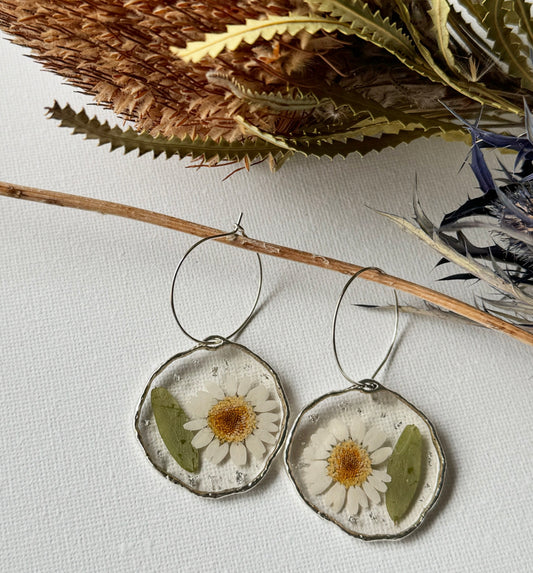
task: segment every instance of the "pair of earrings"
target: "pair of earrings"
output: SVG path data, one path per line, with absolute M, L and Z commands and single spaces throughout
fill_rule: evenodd
M 299 495 L 320 516 L 331 521 L 348 533 L 363 540 L 402 538 L 418 527 L 439 496 L 444 478 L 445 461 L 441 445 L 432 425 L 424 415 L 399 395 L 385 388 L 373 379 L 386 362 L 395 343 L 398 324 L 398 302 L 396 297 L 396 319 L 393 339 L 385 357 L 371 379 L 356 381 L 348 376 L 339 362 L 335 337 L 339 307 L 349 286 L 366 268 L 353 275 L 342 290 L 335 310 L 333 324 L 333 352 L 340 372 L 352 384 L 348 388 L 323 395 L 305 407 L 297 416 L 287 437 L 289 408 L 281 383 L 271 367 L 245 347 L 229 341 L 248 324 L 258 304 L 262 285 L 262 264 L 258 254 L 259 286 L 251 311 L 238 329 L 228 336 L 211 335 L 201 340 L 193 336 L 181 324 L 174 302 L 176 280 L 183 263 L 192 251 L 208 240 L 245 236 L 239 220 L 232 232 L 201 239 L 185 253 L 174 274 L 171 291 L 171 305 L 178 327 L 197 344 L 191 349 L 173 356 L 153 374 L 140 400 L 135 419 L 136 433 L 149 460 L 165 477 L 199 496 L 215 498 L 246 491 L 256 485 L 265 474 L 286 439 L 285 465 Z

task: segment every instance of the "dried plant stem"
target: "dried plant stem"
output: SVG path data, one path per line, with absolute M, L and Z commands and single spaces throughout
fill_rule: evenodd
M 121 204 L 63 193 L 21 186 L 0 182 L 0 195 L 32 201 L 119 216 L 145 222 L 201 237 L 206 237 L 222 233 L 223 231 L 159 213 Z M 484 326 L 504 333 L 524 343 L 533 345 L 533 334 L 458 300 L 433 290 L 377 270 L 369 270 L 360 277 L 410 294 L 467 318 Z M 240 237 L 221 239 L 221 241 L 251 251 L 311 265 L 346 274 L 353 274 L 364 267 L 298 250 L 261 241 L 247 237 Z

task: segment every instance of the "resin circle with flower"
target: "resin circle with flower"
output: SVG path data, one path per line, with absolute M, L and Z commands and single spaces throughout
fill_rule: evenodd
M 348 533 L 365 540 L 402 538 L 417 528 L 440 494 L 445 470 L 445 461 L 440 444 L 432 426 L 425 416 L 397 394 L 379 386 L 373 391 L 352 388 L 320 397 L 304 409 L 295 422 L 289 436 L 285 457 L 288 472 L 301 497 L 315 512 L 336 524 Z
M 279 428 L 278 424 L 280 416 L 277 402 L 271 398 L 271 393 L 266 386 L 260 383 L 253 386 L 252 379 L 245 379 L 240 382 L 231 377 L 222 387 L 213 382 L 206 384 L 206 391 L 200 391 L 190 404 L 190 411 L 195 418 L 183 425 L 186 430 L 198 431 L 190 443 L 197 449 L 205 448 L 204 456 L 215 465 L 224 461 L 229 453 L 232 462 L 237 466 L 245 466 L 250 454 L 259 461 L 264 457 L 267 445 L 275 444 Z
M 243 346 L 221 339 L 214 345 L 201 345 L 173 357 L 154 373 L 141 399 L 136 416 L 136 431 L 144 451 L 152 463 L 164 476 L 200 496 L 217 497 L 246 490 L 252 487 L 263 477 L 284 440 L 288 416 L 288 407 L 283 390 L 276 375 L 268 365 Z M 166 397 L 167 402 L 161 403 L 160 395 Z M 194 462 L 186 463 L 194 456 Z
M 333 419 L 326 428 L 321 428 L 311 436 L 310 443 L 303 453 L 304 460 L 307 464 L 304 471 L 304 476 L 311 494 L 324 496 L 324 502 L 335 514 L 344 509 L 351 515 L 357 514 L 360 507 L 367 508 L 370 502 L 377 504 L 381 503 L 381 493 L 386 491 L 386 483 L 390 481 L 390 476 L 381 468 L 392 452 L 392 448 L 384 445 L 387 440 L 386 433 L 372 427 L 367 431 L 361 419 L 354 416 L 348 425 L 338 418 Z

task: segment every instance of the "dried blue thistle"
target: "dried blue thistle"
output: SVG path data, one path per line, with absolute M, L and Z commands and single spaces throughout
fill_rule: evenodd
M 438 228 L 427 218 L 416 198 L 414 205 L 416 225 L 402 218 L 388 214 L 384 214 L 437 250 L 443 257 L 438 264 L 453 262 L 460 266 L 463 272 L 448 276 L 444 280 L 469 279 L 480 279 L 496 289 L 497 297 L 479 297 L 480 304 L 484 310 L 527 327 L 533 327 L 533 119 L 529 108 L 525 104 L 525 132 L 520 135 L 502 135 L 481 129 L 478 121 L 472 124 L 457 116 L 470 132 L 472 139 L 470 165 L 479 185 L 481 195 L 467 200 L 457 209 L 445 215 Z M 514 165 L 511 171 L 500 161 L 500 171 L 496 178 L 488 165 L 484 153 L 487 148 L 516 153 Z M 481 244 L 468 238 L 466 232 L 470 229 L 481 229 L 487 232 L 486 238 Z

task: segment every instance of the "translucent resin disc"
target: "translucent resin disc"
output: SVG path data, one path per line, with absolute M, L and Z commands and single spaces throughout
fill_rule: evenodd
M 151 463 L 166 477 L 200 496 L 217 497 L 244 491 L 252 487 L 262 478 L 283 442 L 287 430 L 288 408 L 285 396 L 277 376 L 267 364 L 243 346 L 218 338 L 210 346 L 200 345 L 169 360 L 154 373 L 143 394 L 136 414 L 135 425 L 138 438 Z M 185 464 L 178 450 L 184 443 Z
M 301 497 L 319 515 L 331 521 L 348 533 L 364 540 L 397 539 L 405 536 L 418 527 L 440 494 L 445 471 L 445 461 L 441 446 L 432 425 L 422 413 L 397 394 L 379 386 L 373 391 L 352 388 L 324 395 L 306 407 L 297 418 L 289 435 L 285 457 L 287 470 Z

